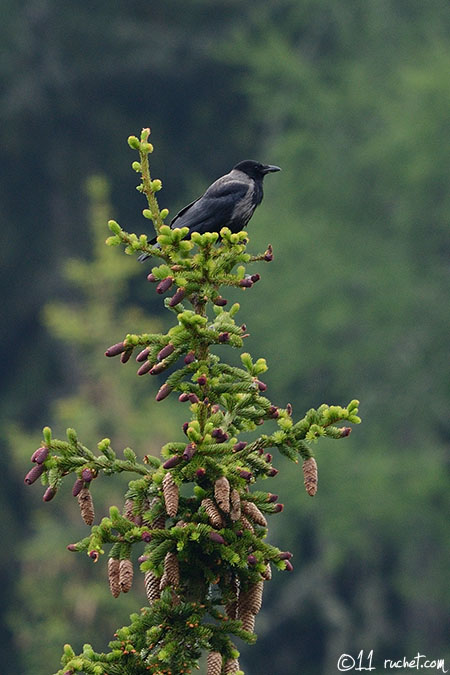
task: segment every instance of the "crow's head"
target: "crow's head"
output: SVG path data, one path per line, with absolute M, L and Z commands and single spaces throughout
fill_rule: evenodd
M 235 165 L 232 169 L 240 171 L 244 173 L 255 180 L 262 180 L 267 173 L 279 171 L 281 170 L 280 167 L 272 165 L 267 165 L 251 160 L 244 160 Z

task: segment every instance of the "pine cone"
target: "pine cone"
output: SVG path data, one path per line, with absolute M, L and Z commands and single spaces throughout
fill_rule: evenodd
M 94 518 L 94 507 L 93 503 L 92 496 L 88 488 L 82 488 L 77 497 L 80 508 L 81 515 L 84 521 L 88 525 L 92 525 Z
M 171 473 L 167 473 L 163 480 L 163 491 L 165 503 L 166 511 L 169 517 L 174 517 L 177 513 L 178 509 L 179 497 L 179 490 L 177 486 L 174 481 Z
M 178 586 L 180 581 L 179 570 L 179 564 L 177 555 L 173 552 L 168 552 L 165 557 L 164 562 L 164 574 L 167 578 L 168 583 L 173 586 Z
M 225 605 L 226 614 L 230 619 L 234 619 L 238 618 L 238 604 L 239 586 L 239 582 L 237 577 L 233 575 L 227 581 L 227 585 L 231 590 L 233 594 L 233 598 L 232 596 Z
M 303 465 L 304 482 L 307 493 L 311 496 L 315 495 L 317 491 L 318 477 L 318 471 L 316 461 L 312 456 L 306 460 L 304 460 Z
M 218 652 L 209 652 L 207 659 L 207 675 L 221 675 L 222 671 L 222 655 Z
M 128 519 L 129 520 L 134 522 L 133 507 L 134 509 L 134 501 L 131 499 L 126 499 L 124 504 L 123 513 L 124 517 Z
M 271 567 L 269 561 L 266 565 L 266 569 L 265 570 L 262 574 L 265 580 L 271 580 L 272 578 L 272 572 Z
M 121 559 L 119 567 L 119 582 L 122 593 L 127 593 L 131 589 L 133 580 L 133 566 L 131 560 L 127 559 Z
M 149 603 L 151 604 L 160 597 L 160 579 L 156 577 L 152 571 L 146 571 L 144 579 L 146 593 Z
M 211 525 L 217 529 L 224 527 L 224 522 L 222 516 L 218 510 L 212 499 L 208 498 L 204 498 L 201 503 L 207 514 Z
M 242 628 L 250 633 L 254 633 L 255 619 L 255 615 L 247 609 L 243 610 L 239 610 L 238 618 L 242 621 Z
M 166 516 L 162 512 L 162 514 L 158 516 L 152 521 L 150 521 L 144 518 L 143 523 L 147 525 L 152 529 L 164 529 L 165 527 Z M 153 510 L 156 505 L 160 503 L 160 497 L 154 497 L 150 503 L 145 506 L 144 511 Z
M 230 659 L 232 660 L 227 660 L 225 667 L 225 675 L 231 674 L 235 673 L 240 670 L 239 661 L 236 659 Z
M 252 502 L 247 501 L 242 501 L 242 511 L 252 519 L 254 523 L 263 527 L 267 527 L 268 525 L 267 521 L 265 517 L 261 512 L 257 506 Z
M 241 591 L 239 598 L 239 609 L 248 610 L 255 615 L 260 611 L 262 604 L 262 598 L 263 594 L 264 582 L 260 581 L 249 587 L 247 591 Z
M 240 521 L 242 525 L 243 529 L 249 530 L 252 534 L 254 533 L 254 529 L 252 525 L 248 519 L 244 516 L 242 514 Z
M 109 558 L 108 563 L 108 576 L 110 589 L 112 594 L 114 598 L 117 598 L 120 593 L 119 572 L 120 560 L 113 558 Z
M 215 481 L 214 492 L 215 500 L 222 511 L 226 513 L 230 513 L 230 485 L 228 479 L 224 476 Z
M 241 502 L 239 494 L 237 490 L 233 489 L 230 494 L 231 508 L 230 516 L 232 521 L 238 521 L 241 516 Z

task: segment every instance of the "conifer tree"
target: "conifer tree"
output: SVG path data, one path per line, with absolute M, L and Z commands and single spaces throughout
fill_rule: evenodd
M 105 351 L 107 357 L 119 356 L 123 364 L 135 357 L 138 376 L 168 375 L 157 392 L 155 405 L 174 395 L 186 409 L 186 421 L 176 438 L 161 449 L 161 458 L 146 454 L 140 462 L 131 448 L 125 448 L 119 458 L 107 437 L 99 442 L 95 451 L 82 444 L 74 429 L 67 429 L 67 440 L 54 439 L 50 427 L 44 427 L 42 445 L 31 455 L 33 466 L 24 479 L 28 485 L 40 479 L 44 486 L 43 501 L 53 501 L 64 478 L 74 473 L 72 493 L 78 500 L 81 516 L 90 529 L 89 536 L 67 547 L 70 551 L 83 551 L 96 563 L 108 548 L 107 579 L 114 598 L 129 591 L 137 576 L 132 559 L 137 548 L 148 604 L 130 617 L 131 623 L 117 631 L 107 653 L 98 653 L 87 643 L 79 656 L 66 644 L 58 675 L 85 673 L 95 675 L 175 675 L 191 672 L 206 650 L 208 674 L 241 673 L 234 639 L 255 642 L 255 619 L 261 607 L 265 582 L 270 580 L 273 568 L 292 572 L 291 554 L 267 543 L 267 517 L 284 509 L 277 496 L 254 485 L 278 474 L 272 455 L 274 448 L 296 464 L 302 461 L 304 482 L 308 495 L 316 494 L 318 473 L 312 445 L 323 435 L 337 440 L 350 434 L 349 426 L 338 426 L 341 422 L 359 423 L 357 400 L 352 400 L 346 407 L 323 405 L 294 422 L 291 406 L 278 407 L 266 395 L 266 385 L 260 378 L 267 369 L 266 360 L 241 352 L 241 367 L 230 365 L 215 353 L 217 346 L 243 350 L 247 328 L 237 323 L 238 302 L 227 309 L 226 288 L 236 287 L 248 291 L 261 278 L 259 273 L 246 274 L 246 264 L 273 261 L 271 245 L 260 256 L 247 253 L 248 233 L 231 233 L 225 224 L 219 233 L 189 234 L 188 228 L 172 229 L 164 223 L 169 210 L 159 208 L 156 196 L 162 181 L 151 178 L 148 157 L 154 148 L 148 141 L 150 129 L 143 129 L 140 140 L 132 135 L 127 143 L 140 154 L 132 168 L 141 175 L 140 190 L 148 201 L 142 215 L 153 222 L 159 245 L 149 245 L 147 235 L 128 234 L 116 221 L 108 221 L 112 235 L 106 240 L 109 246 L 124 245 L 126 254 L 147 253 L 159 261 L 147 277 L 174 316 L 175 324 L 167 333 L 129 334 Z M 97 524 L 93 496 L 96 479 L 124 472 L 132 474 L 122 505 L 113 507 Z M 252 440 L 241 440 L 239 435 L 254 432 L 268 420 L 279 428 L 270 434 L 255 434 Z

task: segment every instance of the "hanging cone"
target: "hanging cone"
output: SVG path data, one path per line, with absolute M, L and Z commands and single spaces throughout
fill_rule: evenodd
M 307 493 L 311 496 L 315 495 L 317 491 L 318 479 L 318 471 L 316 461 L 312 456 L 303 462 L 303 466 L 304 482 Z
M 215 501 L 216 501 L 219 507 L 223 512 L 228 513 L 230 512 L 230 485 L 228 479 L 224 476 L 215 481 L 214 490 Z
M 230 495 L 231 507 L 230 516 L 232 521 L 238 521 L 241 516 L 241 502 L 239 494 L 237 490 L 233 489 Z
M 265 571 L 262 574 L 265 580 L 271 580 L 272 578 L 272 572 L 271 567 L 269 561 L 266 565 Z
M 174 517 L 178 511 L 179 495 L 179 490 L 177 486 L 174 481 L 171 473 L 167 473 L 163 480 L 163 491 L 165 503 L 166 511 L 169 517 Z
M 173 586 L 178 586 L 180 581 L 179 570 L 179 565 L 178 558 L 176 554 L 172 552 L 168 552 L 165 557 L 164 562 L 164 574 L 167 578 L 168 583 Z
M 131 589 L 133 580 L 133 566 L 131 560 L 127 559 L 121 559 L 119 567 L 119 582 L 122 593 L 127 593 Z
M 161 515 L 157 516 L 152 522 L 144 518 L 143 523 L 147 525 L 152 529 L 164 529 L 165 527 L 166 516 L 162 512 Z M 150 503 L 145 506 L 144 511 L 153 510 L 156 505 L 160 503 L 160 497 L 154 497 Z
M 267 527 L 268 525 L 267 521 L 265 517 L 259 509 L 253 502 L 243 501 L 242 504 L 242 508 L 243 512 L 251 518 L 255 524 L 259 525 L 263 527 Z
M 254 529 L 252 525 L 248 519 L 244 516 L 242 514 L 240 521 L 242 525 L 243 529 L 249 530 L 252 534 L 254 533 Z
M 149 603 L 151 604 L 160 597 L 160 588 L 159 590 L 160 583 L 160 579 L 156 577 L 152 571 L 148 571 L 145 573 L 144 580 L 146 593 Z
M 120 560 L 113 558 L 109 558 L 108 563 L 108 576 L 110 589 L 112 594 L 114 598 L 118 597 L 120 593 L 119 572 Z
M 260 611 L 262 604 L 263 589 L 264 585 L 264 581 L 259 581 L 249 587 L 247 591 L 241 591 L 239 598 L 239 607 L 245 610 L 249 610 L 252 614 L 256 615 Z
M 245 610 L 239 610 L 238 618 L 242 621 L 242 628 L 250 633 L 254 633 L 255 621 L 255 615 L 247 609 Z
M 201 504 L 205 510 L 208 516 L 210 523 L 214 528 L 219 529 L 224 527 L 224 522 L 222 516 L 215 505 L 212 499 L 206 498 L 202 500 Z
M 128 519 L 129 520 L 134 522 L 134 517 L 133 512 L 134 504 L 133 500 L 129 499 L 126 499 L 124 504 L 123 513 L 124 517 Z
M 227 581 L 227 586 L 231 589 L 233 593 L 233 597 L 229 599 L 225 606 L 226 614 L 230 619 L 234 619 L 238 618 L 238 603 L 239 587 L 239 583 L 238 578 L 233 574 Z
M 236 659 L 230 659 L 232 660 L 227 660 L 225 667 L 225 675 L 232 674 L 237 672 L 240 670 L 239 661 Z
M 222 671 L 222 655 L 218 652 L 209 652 L 207 659 L 207 675 L 221 675 Z
M 94 518 L 94 508 L 93 504 L 92 495 L 87 487 L 82 488 L 77 497 L 80 508 L 81 515 L 84 521 L 88 525 L 92 525 Z

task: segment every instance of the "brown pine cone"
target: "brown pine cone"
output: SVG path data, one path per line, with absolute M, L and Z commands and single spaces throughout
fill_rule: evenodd
M 254 633 L 255 619 L 255 615 L 247 609 L 240 611 L 238 617 L 242 622 L 242 628 L 250 633 Z
M 231 660 L 227 660 L 225 667 L 225 675 L 231 674 L 235 673 L 240 670 L 239 661 L 236 659 L 229 659 Z
M 271 567 L 269 561 L 266 565 L 266 568 L 262 575 L 265 580 L 271 580 L 272 578 L 272 572 Z
M 179 570 L 179 564 L 177 555 L 173 552 L 168 552 L 165 557 L 164 562 L 164 574 L 167 578 L 167 583 L 173 586 L 178 586 L 180 581 Z
M 230 516 L 232 521 L 238 521 L 241 516 L 241 502 L 239 494 L 237 490 L 233 489 L 230 494 L 231 508 Z
M 208 516 L 210 523 L 214 528 L 219 529 L 224 527 L 224 521 L 213 500 L 209 498 L 202 499 L 201 505 L 205 510 Z
M 312 456 L 306 460 L 304 460 L 303 465 L 304 482 L 307 493 L 311 496 L 315 495 L 317 491 L 318 479 L 318 471 L 316 461 Z
M 144 524 L 149 526 L 152 529 L 165 529 L 166 516 L 162 512 L 162 514 L 158 516 L 152 521 L 145 519 L 143 520 Z M 160 497 L 154 497 L 150 503 L 145 507 L 145 511 L 151 510 L 155 507 L 157 503 L 160 503 Z
M 124 505 L 123 512 L 123 516 L 129 520 L 134 522 L 134 517 L 133 512 L 134 504 L 133 500 L 129 499 L 126 499 Z
M 252 519 L 254 523 L 263 527 L 267 527 L 268 525 L 267 521 L 265 517 L 256 505 L 252 502 L 246 501 L 242 501 L 242 511 Z
M 88 488 L 82 488 L 77 497 L 80 508 L 81 515 L 84 521 L 88 525 L 92 525 L 94 518 L 94 507 L 93 503 L 92 496 Z
M 239 598 L 239 609 L 248 610 L 255 615 L 260 611 L 262 604 L 263 589 L 264 585 L 264 581 L 259 581 L 249 587 L 247 591 L 241 591 Z
M 242 514 L 240 521 L 242 525 L 243 529 L 249 530 L 252 533 L 254 533 L 254 529 L 252 525 L 248 519 L 243 515 Z
M 149 603 L 151 604 L 160 597 L 160 579 L 156 577 L 152 571 L 148 571 L 145 573 L 144 580 L 146 593 Z
M 108 576 L 110 589 L 112 594 L 114 598 L 117 598 L 120 593 L 119 572 L 120 560 L 113 558 L 109 558 L 108 563 Z
M 119 582 L 122 593 L 127 593 L 131 589 L 133 580 L 133 566 L 131 560 L 127 559 L 121 559 L 119 567 Z
M 221 510 L 226 513 L 230 513 L 230 485 L 228 479 L 224 476 L 215 481 L 214 492 L 215 500 Z
M 228 588 L 232 591 L 233 595 L 228 601 L 225 605 L 226 614 L 230 619 L 234 619 L 238 618 L 238 605 L 239 587 L 239 583 L 238 579 L 235 575 L 231 575 L 227 580 L 227 584 Z
M 207 659 L 207 675 L 221 675 L 222 671 L 222 655 L 218 652 L 209 652 Z
M 177 513 L 178 509 L 179 497 L 179 491 L 178 487 L 174 481 L 171 473 L 169 471 L 165 476 L 163 480 L 163 491 L 165 503 L 166 511 L 169 517 L 174 517 Z

